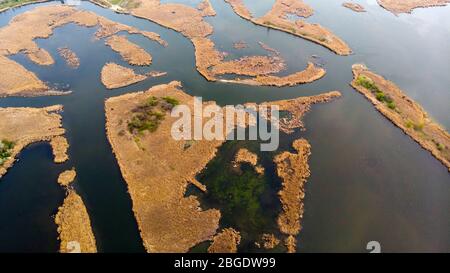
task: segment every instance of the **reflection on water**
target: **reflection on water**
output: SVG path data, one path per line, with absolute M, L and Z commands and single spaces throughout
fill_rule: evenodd
M 207 82 L 195 69 L 193 45 L 180 34 L 144 20 L 106 10 L 84 1 L 80 6 L 112 20 L 159 33 L 170 45 L 166 48 L 137 35 L 131 35 L 130 39 L 149 51 L 153 57 L 153 65 L 140 71 L 156 70 L 169 72 L 167 76 L 144 81 L 135 85 L 115 90 L 106 90 L 99 81 L 100 70 L 108 60 L 129 67 L 118 55 L 100 41 L 91 40 L 95 29 L 82 28 L 71 24 L 56 30 L 49 39 L 38 40 L 38 44 L 49 51 L 57 62 L 51 67 L 39 67 L 20 55 L 12 57 L 51 84 L 68 85 L 73 92 L 70 96 L 27 98 L 1 98 L 0 106 L 22 106 L 39 107 L 57 104 L 64 104 L 63 122 L 70 145 L 70 160 L 67 165 L 76 167 L 79 176 L 75 186 L 85 202 L 90 215 L 99 250 L 109 252 L 117 251 L 134 252 L 144 251 L 132 210 L 132 203 L 105 134 L 104 98 L 149 88 L 153 85 L 179 79 L 189 94 L 217 101 L 220 105 L 268 101 L 318 94 L 331 90 L 340 90 L 344 97 L 331 103 L 315 106 L 305 119 L 307 130 L 281 139 L 281 150 L 288 150 L 294 138 L 305 137 L 312 145 L 310 164 L 312 174 L 306 186 L 305 211 L 297 249 L 302 252 L 320 251 L 365 251 L 367 241 L 379 240 L 383 251 L 450 251 L 450 179 L 447 169 L 373 109 L 372 105 L 348 85 L 352 78 L 351 64 L 360 62 L 397 83 L 406 93 L 424 106 L 437 121 L 450 128 L 449 92 L 450 80 L 445 73 L 450 70 L 450 57 L 448 36 L 450 17 L 443 15 L 449 12 L 450 7 L 418 10 L 411 15 L 394 16 L 376 5 L 367 5 L 368 13 L 362 14 L 353 12 L 340 6 L 342 1 L 306 0 L 317 12 L 308 21 L 322 24 L 344 39 L 356 54 L 347 57 L 337 56 L 325 48 L 288 34 L 255 25 L 238 17 L 223 0 L 211 0 L 218 16 L 205 19 L 215 28 L 212 39 L 220 50 L 229 51 L 233 56 L 267 54 L 257 44 L 261 41 L 278 50 L 287 61 L 287 73 L 302 70 L 312 55 L 318 55 L 328 73 L 322 80 L 313 83 L 289 88 L 257 87 Z M 58 247 L 56 228 L 51 217 L 62 202 L 63 192 L 55 182 L 60 166 L 52 165 L 48 146 L 39 144 L 26 149 L 21 155 L 21 159 L 0 182 L 0 213 L 2 234 L 14 239 L 2 241 L 0 251 L 55 251 Z M 233 226 L 246 232 L 241 250 L 253 251 L 250 241 L 262 230 L 275 231 L 274 222 L 278 204 L 275 196 L 277 179 L 270 172 L 263 178 L 256 177 L 251 169 L 244 167 L 242 176 L 227 172 L 222 163 L 228 162 L 236 145 L 222 149 L 217 159 L 212 161 L 205 174 L 204 181 L 212 190 L 210 196 L 200 196 L 204 207 L 220 207 L 223 211 L 222 226 Z M 231 188 L 224 189 L 233 195 L 250 190 L 269 193 L 268 203 L 254 201 L 258 199 L 250 195 L 255 211 L 239 202 L 227 207 L 222 191 L 223 181 L 231 179 Z M 66 45 L 79 55 L 81 66 L 76 70 L 67 68 L 55 49 Z M 20 8 L 0 14 L 0 26 L 5 25 L 13 16 L 45 3 Z M 269 213 L 260 219 L 256 216 L 246 218 L 232 212 L 236 207 L 247 209 L 245 215 L 257 215 L 263 206 Z M 247 42 L 251 48 L 240 51 L 232 48 L 233 43 L 240 40 Z M 266 6 L 262 2 L 250 8 L 253 12 Z M 269 157 L 263 154 L 266 170 L 270 170 Z M 36 231 L 22 225 L 38 222 Z M 41 180 L 39 191 L 34 190 L 36 180 Z M 204 251 L 207 246 L 205 242 L 195 250 Z M 43 204 L 44 208 L 38 211 L 37 204 Z

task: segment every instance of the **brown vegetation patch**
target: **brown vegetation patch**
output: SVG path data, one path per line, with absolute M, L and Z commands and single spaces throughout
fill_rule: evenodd
M 66 131 L 61 127 L 61 117 L 57 112 L 62 111 L 62 106 L 58 105 L 44 108 L 0 108 L 0 140 L 6 140 L 15 144 L 10 153 L 11 155 L 3 163 L 0 167 L 0 177 L 6 173 L 7 169 L 13 165 L 16 156 L 27 146 L 32 143 L 43 141 L 49 141 L 58 136 L 62 136 Z
M 223 231 L 214 236 L 213 241 L 208 249 L 208 253 L 236 253 L 237 251 L 237 247 L 240 243 L 241 237 L 239 232 L 232 228 L 228 228 L 221 230 Z
M 442 127 L 431 119 L 424 109 L 416 102 L 410 98 L 398 87 L 393 83 L 374 73 L 367 69 L 364 65 L 356 64 L 353 68 L 354 79 L 351 84 L 355 89 L 361 93 L 374 105 L 377 110 L 407 134 L 439 160 L 450 170 L 450 134 Z
M 185 252 L 195 245 L 203 241 L 211 239 L 218 227 L 220 215 L 218 210 L 201 211 L 197 198 L 193 196 L 185 197 L 186 185 L 195 181 L 195 177 L 215 155 L 217 149 L 224 141 L 197 140 L 189 149 L 185 149 L 184 141 L 175 141 L 171 135 L 171 129 L 173 122 L 177 119 L 167 115 L 161 120 L 156 130 L 152 132 L 145 130 L 138 134 L 129 130 L 129 123 L 143 105 L 153 105 L 156 98 L 168 97 L 193 109 L 193 98 L 181 91 L 179 82 L 171 82 L 170 84 L 156 86 L 145 92 L 134 93 L 108 99 L 105 106 L 107 121 L 107 133 L 130 193 L 133 203 L 133 210 L 139 226 L 144 245 L 149 252 Z
M 54 64 L 54 60 L 50 54 L 49 53 L 49 52 L 44 49 L 40 48 L 36 48 L 38 49 L 30 50 L 26 50 L 25 53 L 28 58 L 33 62 L 39 65 L 49 66 Z
M 202 16 L 206 17 L 207 16 L 215 16 L 216 14 L 216 13 L 209 0 L 204 0 L 198 4 L 197 9 L 201 11 Z
M 311 153 L 310 150 L 310 144 L 304 139 L 299 139 L 293 142 L 293 146 L 297 153 L 284 152 L 273 158 L 277 168 L 277 175 L 282 179 L 282 188 L 279 193 L 283 211 L 280 214 L 277 220 L 280 231 L 289 236 L 286 242 L 288 248 L 288 252 L 295 252 L 295 236 L 301 231 L 301 220 L 304 211 L 303 206 L 303 200 L 305 195 L 304 188 L 307 179 L 310 175 L 308 160 Z
M 343 6 L 356 12 L 366 12 L 365 8 L 361 5 L 357 3 L 354 3 L 346 2 L 342 4 Z
M 239 167 L 241 163 L 247 163 L 254 167 L 256 172 L 259 174 L 263 174 L 264 172 L 264 167 L 258 165 L 258 156 L 254 153 L 250 152 L 248 149 L 242 148 L 240 149 L 239 149 L 235 156 L 233 163 L 235 167 Z
M 0 74 L 2 75 L 2 79 L 0 81 L 0 97 L 11 96 L 26 96 L 51 94 L 47 85 L 38 78 L 33 72 L 29 71 L 19 64 L 5 57 L 0 55 Z
M 265 249 L 269 250 L 275 248 L 280 242 L 280 240 L 276 238 L 274 234 L 263 234 L 260 242 L 255 242 L 255 245 L 259 248 L 263 247 Z
M 113 50 L 119 53 L 125 61 L 127 61 L 130 65 L 134 65 L 143 66 L 150 65 L 152 62 L 152 58 L 150 54 L 146 52 L 143 48 L 129 41 L 126 36 L 113 35 L 106 40 L 106 45 L 110 46 Z
M 450 3 L 450 0 L 377 0 L 380 6 L 391 12 L 395 14 L 404 13 L 412 13 L 413 9 L 420 8 L 425 8 L 439 6 L 445 6 Z
M 58 230 L 60 243 L 60 253 L 66 253 L 79 251 L 82 253 L 96 253 L 97 251 L 96 243 L 94 235 L 92 231 L 91 225 L 88 213 L 81 197 L 73 190 L 69 189 L 63 204 L 59 209 L 55 217 L 55 222 L 58 226 Z M 76 249 L 78 245 L 80 249 Z
M 69 158 L 67 151 L 68 151 L 69 146 L 68 142 L 66 138 L 62 136 L 56 136 L 51 139 L 50 144 L 52 148 L 54 157 L 54 162 L 57 163 L 62 163 L 68 160 Z
M 62 58 L 64 58 L 68 66 L 75 69 L 79 67 L 80 63 L 79 59 L 75 53 L 70 49 L 66 47 L 61 47 L 63 48 L 58 48 L 58 52 Z
M 76 176 L 76 172 L 75 169 L 70 169 L 72 170 L 67 170 L 61 173 L 58 178 L 58 183 L 62 186 L 67 186 L 73 182 Z
M 197 9 L 181 4 L 161 4 L 159 0 L 150 0 L 148 1 L 141 1 L 139 7 L 129 10 L 132 15 L 153 21 L 161 25 L 179 32 L 191 40 L 195 49 L 195 53 L 197 70 L 209 81 L 216 81 L 218 75 L 227 74 L 261 76 L 260 79 L 255 78 L 243 80 L 238 79 L 232 80 L 220 80 L 224 82 L 237 82 L 242 84 L 282 86 L 299 84 L 305 81 L 299 79 L 303 74 L 293 74 L 292 77 L 285 77 L 263 78 L 268 74 L 278 71 L 284 67 L 284 62 L 279 57 L 255 56 L 247 56 L 237 60 L 227 61 L 223 61 L 225 54 L 217 50 L 214 43 L 206 37 L 213 33 L 213 27 L 203 19 L 204 15 Z M 289 10 L 296 13 L 304 13 L 297 5 L 293 5 Z M 316 79 L 321 78 L 316 76 L 308 79 Z M 277 58 L 276 65 L 273 61 Z M 283 63 L 283 67 L 277 66 Z
M 209 36 L 213 31 L 213 27 L 203 20 L 202 12 L 194 8 L 181 4 L 167 3 L 169 4 L 160 4 L 160 0 L 148 0 L 144 1 L 140 1 L 140 5 L 136 8 L 130 10 L 131 14 L 135 16 L 145 18 L 172 29 L 181 33 L 190 39 Z
M 205 38 L 196 38 L 191 40 L 194 45 L 195 51 L 196 65 L 198 72 L 202 75 L 209 81 L 215 81 L 217 80 L 215 76 L 209 69 L 210 68 L 221 63 L 225 57 L 225 53 L 219 51 L 215 48 L 215 44 L 209 39 Z
M 246 56 L 239 59 L 222 62 L 212 67 L 211 71 L 214 75 L 233 74 L 251 76 L 258 76 L 281 72 L 286 66 L 284 60 L 278 57 L 266 56 Z
M 319 95 L 307 97 L 301 97 L 294 99 L 283 100 L 272 102 L 265 102 L 260 105 L 266 105 L 269 107 L 276 104 L 281 112 L 287 112 L 290 114 L 285 117 L 281 116 L 279 122 L 280 130 L 288 134 L 292 133 L 296 128 L 305 129 L 302 120 L 303 116 L 310 110 L 312 104 L 329 102 L 334 99 L 341 97 L 341 93 L 338 91 L 333 91 L 325 93 Z
M 145 80 L 148 76 L 137 74 L 132 69 L 125 67 L 119 65 L 114 63 L 108 63 L 102 68 L 101 75 L 101 79 L 102 83 L 107 87 L 105 88 L 111 89 L 118 88 L 126 86 Z

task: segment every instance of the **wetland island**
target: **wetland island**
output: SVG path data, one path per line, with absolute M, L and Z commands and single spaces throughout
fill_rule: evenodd
M 311 1 L 307 0 L 107 0 L 74 1 L 0 0 L 0 224 L 0 252 L 121 253 L 261 253 L 368 252 L 369 242 L 378 241 L 382 252 L 450 252 L 450 95 L 448 26 L 450 22 L 450 0 Z

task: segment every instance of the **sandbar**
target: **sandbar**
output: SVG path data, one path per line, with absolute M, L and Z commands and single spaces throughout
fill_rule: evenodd
M 352 68 L 353 69 L 354 79 L 350 85 L 361 93 L 374 105 L 377 110 L 425 149 L 431 152 L 431 154 L 444 164 L 450 172 L 450 134 L 442 126 L 435 122 L 419 104 L 407 96 L 398 86 L 379 75 L 371 71 L 363 65 L 359 64 L 355 64 Z

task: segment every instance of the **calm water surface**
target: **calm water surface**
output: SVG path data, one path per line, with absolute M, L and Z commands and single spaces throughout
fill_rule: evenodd
M 337 56 L 325 48 L 291 35 L 257 26 L 235 15 L 228 4 L 220 0 L 211 0 L 218 16 L 206 19 L 216 29 L 211 38 L 219 49 L 230 52 L 230 58 L 266 53 L 257 44 L 261 41 L 278 50 L 287 61 L 288 69 L 284 74 L 302 70 L 312 55 L 318 55 L 328 74 L 315 83 L 288 88 L 255 87 L 207 82 L 195 69 L 193 45 L 181 35 L 145 20 L 115 13 L 86 2 L 80 7 L 119 22 L 159 33 L 169 44 L 167 49 L 138 35 L 129 35 L 131 39 L 153 54 L 153 65 L 138 71 L 160 70 L 169 72 L 167 76 L 111 91 L 104 88 L 99 79 L 102 66 L 110 60 L 128 67 L 118 55 L 100 41 L 91 39 L 95 29 L 84 28 L 71 24 L 55 30 L 51 38 L 37 41 L 40 46 L 48 50 L 56 60 L 56 65 L 45 67 L 37 66 L 20 54 L 13 58 L 53 86 L 70 88 L 73 92 L 70 96 L 27 98 L 0 98 L 0 107 L 25 106 L 40 107 L 57 104 L 64 104 L 63 122 L 70 145 L 70 161 L 62 165 L 52 163 L 51 150 L 47 144 L 33 144 L 22 152 L 17 162 L 0 181 L 0 251 L 58 251 L 56 227 L 52 218 L 64 197 L 64 191 L 55 183 L 59 172 L 70 167 L 77 168 L 78 178 L 74 185 L 86 204 L 100 251 L 109 252 L 144 252 L 135 220 L 131 211 L 132 203 L 105 134 L 104 100 L 109 97 L 146 89 L 157 84 L 179 79 L 188 93 L 216 101 L 222 105 L 276 100 L 317 94 L 332 90 L 340 90 L 344 96 L 335 102 L 315 106 L 305 118 L 306 131 L 283 137 L 280 150 L 288 150 L 294 138 L 305 137 L 312 145 L 310 164 L 312 174 L 307 184 L 303 228 L 298 238 L 298 252 L 355 251 L 364 252 L 368 241 L 380 241 L 383 251 L 450 251 L 450 177 L 446 168 L 374 110 L 371 104 L 348 85 L 352 78 L 351 65 L 360 62 L 397 83 L 411 97 L 423 105 L 433 118 L 450 129 L 450 79 L 447 75 L 450 68 L 450 26 L 449 7 L 417 10 L 411 15 L 395 16 L 369 1 L 365 3 L 368 13 L 356 13 L 340 6 L 343 1 L 306 0 L 317 12 L 307 21 L 320 23 L 344 39 L 352 48 L 355 54 L 347 57 Z M 263 231 L 277 231 L 272 221 L 257 230 L 246 229 L 243 215 L 238 214 L 217 195 L 199 196 L 203 207 L 215 207 L 228 212 L 221 221 L 222 227 L 241 227 L 244 239 L 243 251 L 256 251 L 248 242 Z M 241 198 L 237 204 L 247 200 L 259 200 L 257 206 L 278 213 L 279 205 L 274 197 L 280 182 L 274 177 L 269 155 L 261 155 L 267 171 L 262 180 L 265 186 L 261 188 L 249 182 L 249 187 L 262 195 Z M 80 57 L 81 65 L 76 71 L 67 67 L 55 50 L 62 46 L 69 46 Z M 199 175 L 208 187 L 214 187 L 223 177 L 239 179 L 234 173 L 214 170 Z M 240 144 L 230 143 L 221 148 L 218 157 L 209 164 L 221 166 Z M 254 15 L 263 15 L 274 1 L 246 1 Z M 0 26 L 4 26 L 15 15 L 47 3 L 27 6 L 0 14 Z M 234 50 L 233 43 L 242 40 L 250 44 L 247 50 Z M 251 169 L 244 168 L 247 182 L 256 178 Z M 197 0 L 170 1 L 196 6 Z M 204 251 L 207 245 L 203 244 L 196 249 Z M 231 186 L 223 191 L 235 190 Z

